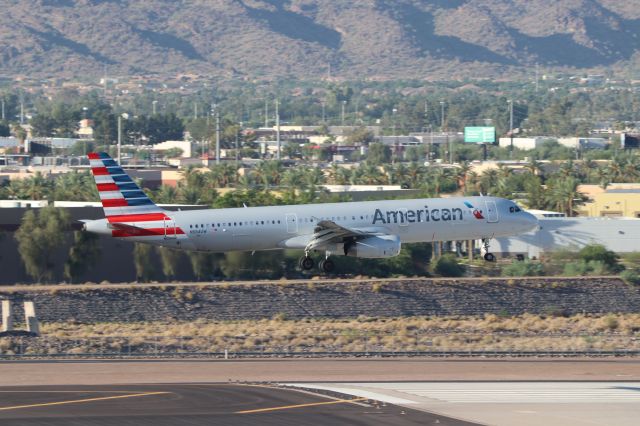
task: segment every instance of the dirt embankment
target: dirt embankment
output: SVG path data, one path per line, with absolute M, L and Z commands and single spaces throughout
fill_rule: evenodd
M 21 317 L 21 301 L 34 300 L 40 321 L 47 322 L 77 322 L 81 323 L 163 321 L 222 320 L 250 320 L 280 317 L 290 319 L 311 318 L 401 317 L 412 316 L 478 316 L 488 314 L 507 316 L 526 314 L 563 314 L 640 313 L 640 286 L 631 286 L 616 278 L 540 278 L 500 279 L 492 278 L 458 279 L 349 280 L 246 283 L 177 284 L 59 287 L 54 286 L 10 288 L 0 289 L 0 299 L 11 299 L 17 319 Z

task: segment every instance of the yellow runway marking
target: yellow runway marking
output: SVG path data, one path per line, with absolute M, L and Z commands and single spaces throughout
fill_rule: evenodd
M 0 390 L 0 393 L 35 393 L 33 394 L 40 393 L 104 393 L 102 394 L 117 393 L 127 394 L 134 393 L 143 393 L 146 391 L 122 391 L 90 390 L 70 390 L 66 391 L 60 390 Z
M 103 397 L 83 399 L 77 400 L 63 401 L 43 403 L 15 406 L 4 407 L 0 407 L 0 411 L 14 410 L 19 409 L 39 407 L 73 404 L 108 400 L 129 398 L 138 397 L 167 394 L 169 394 L 172 392 L 146 392 L 148 393 L 143 393 L 123 395 Z
M 354 399 L 346 399 L 324 402 L 284 406 L 267 408 L 248 410 L 236 412 L 235 414 L 247 414 L 267 412 L 274 411 L 291 409 L 307 407 L 327 405 L 347 403 L 351 403 L 366 400 L 369 398 L 356 398 Z

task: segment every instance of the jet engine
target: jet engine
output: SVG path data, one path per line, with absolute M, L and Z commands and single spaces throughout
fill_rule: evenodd
M 364 258 L 387 258 L 396 256 L 400 253 L 401 247 L 401 242 L 398 236 L 392 235 L 383 235 L 381 236 L 372 236 L 357 240 L 347 242 L 344 246 L 344 252 L 346 256 Z

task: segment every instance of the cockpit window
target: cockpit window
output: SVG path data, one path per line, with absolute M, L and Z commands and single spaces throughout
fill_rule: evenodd
M 511 206 L 510 208 L 509 206 L 509 211 L 510 213 L 521 212 L 521 209 L 519 207 L 515 206 Z

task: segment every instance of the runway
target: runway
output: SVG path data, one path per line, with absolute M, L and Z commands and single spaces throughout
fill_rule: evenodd
M 640 417 L 640 382 L 529 382 L 422 382 L 368 383 L 299 383 L 290 385 L 338 392 L 357 397 L 364 397 L 479 423 L 500 426 L 520 425 L 525 426 L 543 425 L 550 426 L 581 425 L 588 426 L 598 425 L 636 426 Z
M 0 362 L 0 425 L 40 425 L 154 425 L 269 424 L 342 425 L 463 425 L 467 424 L 564 426 L 568 425 L 636 425 L 640 414 L 640 359 L 578 360 L 444 360 L 398 358 L 394 359 L 310 359 L 258 360 L 20 361 Z
M 132 425 L 141 426 L 186 425 L 193 426 L 218 424 L 249 425 L 398 425 L 403 426 L 434 424 L 456 426 L 469 426 L 473 424 L 439 415 L 387 404 L 373 403 L 362 397 L 324 396 L 298 390 L 259 385 L 209 384 L 168 384 L 162 385 L 108 386 L 66 386 L 0 387 L 0 423 L 4 426 L 34 426 L 39 425 L 58 426 L 123 426 Z

